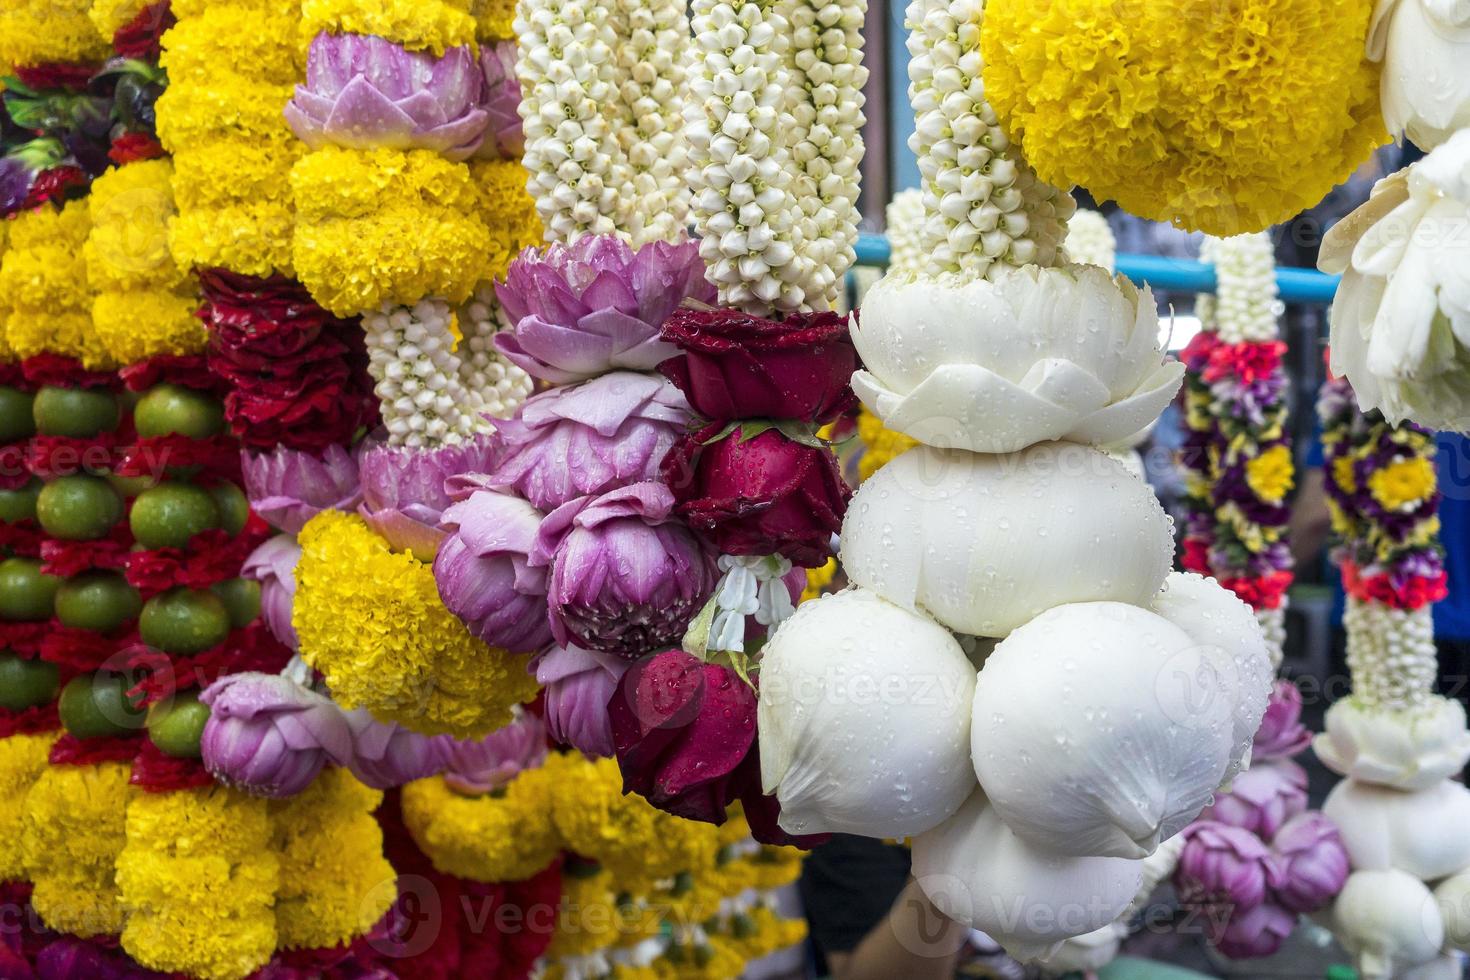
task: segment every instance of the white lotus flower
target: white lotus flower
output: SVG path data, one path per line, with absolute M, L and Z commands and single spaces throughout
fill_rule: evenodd
M 1148 610 L 1121 603 L 1082 603 L 1055 607 L 1011 633 L 988 657 L 976 683 L 970 753 L 981 785 L 998 813 L 1015 832 L 1035 846 L 1066 855 L 1144 858 L 1196 817 L 1222 781 L 1233 746 L 1234 691 L 1202 685 L 1219 684 L 1214 653 L 1177 626 Z
M 987 453 L 1010 453 L 1039 442 L 1061 439 L 1094 444 L 1118 443 L 1156 419 L 1180 386 L 1184 366 L 1163 357 L 1158 344 L 1158 318 L 1152 294 L 1097 267 L 1072 265 L 1053 269 L 1028 266 L 996 275 L 991 281 L 887 275 L 868 292 L 851 335 L 866 367 L 853 375 L 853 390 L 886 426 L 933 446 Z
M 954 638 L 934 621 L 892 604 L 865 590 L 850 589 L 804 603 L 773 634 L 763 650 L 759 683 L 758 728 L 763 787 L 781 802 L 780 826 L 792 833 L 844 832 L 880 838 L 912 836 L 929 829 L 954 813 L 976 785 L 969 761 L 970 708 L 975 685 L 975 670 Z
M 1430 150 L 1447 141 L 1456 131 L 1470 127 L 1470 49 L 1470 3 L 1465 0 L 1378 0 L 1370 26 L 1367 48 L 1368 58 L 1384 63 L 1380 84 L 1381 109 L 1386 127 L 1392 135 L 1402 133 L 1422 149 Z
M 1403 978 L 1413 969 L 1437 959 L 1444 937 L 1444 925 L 1431 894 L 1424 884 L 1409 874 L 1395 870 L 1362 870 L 1351 873 L 1334 904 L 1332 914 L 1333 932 L 1346 949 L 1356 957 L 1359 974 L 1366 980 L 1385 980 Z
M 1470 791 L 1463 784 L 1445 780 L 1428 789 L 1408 792 L 1347 779 L 1336 785 L 1323 805 L 1323 813 L 1338 826 L 1353 869 L 1399 869 L 1427 882 L 1437 880 L 1470 867 Z
M 1090 933 L 1116 920 L 1129 905 L 1141 881 L 1141 861 L 1103 857 L 1071 858 L 1037 848 L 1014 834 L 978 789 L 950 819 L 912 841 L 912 874 L 927 896 L 944 915 L 985 932 L 1016 958 L 1026 960 L 1049 954 L 1064 940 Z
M 1249 606 L 1214 580 L 1194 573 L 1170 573 L 1163 591 L 1152 601 L 1152 610 L 1189 634 L 1207 657 L 1204 674 L 1198 677 L 1176 677 L 1176 683 L 1186 686 L 1179 693 L 1196 700 L 1217 696 L 1232 703 L 1232 747 L 1225 777 L 1227 782 L 1246 767 L 1248 753 L 1269 701 L 1274 675 L 1270 650 L 1258 620 Z
M 1326 766 L 1341 775 L 1407 790 L 1427 789 L 1462 769 L 1470 758 L 1470 732 L 1466 731 L 1466 711 L 1459 701 L 1433 695 L 1421 704 L 1397 708 L 1364 704 L 1352 698 L 1337 701 L 1326 711 L 1325 732 L 1314 737 L 1313 750 Z
M 1048 974 L 1062 975 L 1074 973 L 1090 974 L 1102 969 L 1117 957 L 1122 941 L 1128 934 L 1127 926 L 1119 922 L 1114 922 L 1086 934 L 1065 940 L 1056 950 L 1042 960 Z
M 1470 868 L 1440 882 L 1434 889 L 1434 897 L 1444 923 L 1447 947 L 1460 950 L 1470 950 Z
M 1333 227 L 1324 238 L 1318 266 L 1324 271 L 1344 274 L 1331 313 L 1331 369 L 1348 378 L 1363 411 L 1378 409 L 1393 423 L 1408 419 L 1434 429 L 1470 429 L 1470 130 L 1462 131 L 1414 165 L 1378 181 L 1369 200 Z
M 1069 602 L 1112 600 L 1146 606 L 1169 572 L 1173 550 L 1169 522 L 1149 488 L 1117 462 L 1099 451 L 1069 443 L 1053 443 L 1002 456 L 916 447 L 880 469 L 860 486 L 849 506 L 842 534 L 842 562 L 850 580 L 903 607 L 925 612 L 955 632 L 1000 637 L 1050 607 Z

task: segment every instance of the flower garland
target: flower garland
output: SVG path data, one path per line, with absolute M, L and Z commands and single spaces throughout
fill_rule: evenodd
M 1096 265 L 1114 272 L 1116 265 L 1116 241 L 1106 218 L 1099 212 L 1080 207 L 1069 217 L 1064 247 L 1069 262 Z
M 31 788 L 47 769 L 50 750 L 57 737 L 54 732 L 40 732 L 32 734 L 12 734 L 0 740 L 0 831 L 7 840 L 21 842 L 26 820 L 25 802 Z M 12 882 L 25 880 L 25 852 L 22 846 L 8 848 L 0 862 L 0 882 Z
M 117 365 L 99 342 L 92 321 L 93 288 L 88 281 L 85 245 L 92 225 L 87 201 L 71 199 L 58 208 L 48 205 L 19 213 L 10 219 L 9 245 L 0 268 L 0 293 L 8 298 L 8 314 L 5 325 L 7 344 L 22 360 L 47 352 L 76 359 L 87 369 L 105 370 Z
M 1181 355 L 1188 370 L 1185 400 L 1188 434 L 1181 458 L 1188 475 L 1186 500 L 1190 509 L 1183 540 L 1184 568 L 1215 578 L 1255 609 L 1269 642 L 1273 660 L 1279 662 L 1284 637 L 1285 593 L 1292 580 L 1291 561 L 1284 537 L 1289 515 L 1286 499 L 1294 483 L 1291 444 L 1285 427 L 1287 408 L 1285 345 L 1278 337 L 1277 320 L 1282 308 L 1275 294 L 1273 249 L 1268 236 L 1262 234 L 1207 240 L 1202 256 L 1215 265 L 1218 287 L 1216 298 L 1199 297 L 1196 308 L 1203 327 Z
M 0 11 L 0 65 L 43 66 L 51 63 L 82 64 L 99 62 L 110 53 L 108 40 L 100 36 L 88 16 L 91 0 L 65 0 L 55 3 L 45 0 L 19 0 Z
M 890 251 L 888 269 L 893 272 L 918 274 L 922 269 L 925 261 L 922 240 L 925 213 L 922 190 L 908 189 L 897 192 L 885 208 L 885 229 Z

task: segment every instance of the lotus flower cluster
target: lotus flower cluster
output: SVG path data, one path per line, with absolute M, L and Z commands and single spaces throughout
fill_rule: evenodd
M 298 86 L 284 113 L 296 136 L 314 150 L 330 145 L 367 150 L 381 147 L 431 150 L 451 160 L 465 160 L 479 149 L 490 122 L 486 78 L 473 52 L 467 46 L 449 47 L 441 58 L 426 52 L 414 52 L 378 36 L 322 32 L 313 39 L 308 53 L 305 83 Z
M 245 488 L 253 510 L 274 527 L 287 534 L 297 535 L 310 519 L 324 509 L 355 510 L 362 498 L 356 455 L 339 445 L 331 443 L 318 455 L 282 446 L 268 452 L 241 451 L 241 465 Z

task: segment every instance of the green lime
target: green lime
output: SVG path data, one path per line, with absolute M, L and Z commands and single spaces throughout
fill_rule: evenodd
M 160 384 L 144 393 L 134 409 L 134 421 L 139 437 L 153 437 L 176 434 L 196 439 L 203 439 L 222 432 L 224 423 L 223 406 L 218 399 L 191 389 L 171 384 Z
M 35 427 L 40 434 L 78 438 L 86 438 L 115 429 L 121 419 L 117 397 L 110 390 L 99 388 L 63 388 L 50 386 L 41 388 L 34 398 L 33 413 Z
M 63 583 L 57 591 L 55 602 L 56 615 L 63 625 L 106 633 L 137 617 L 142 605 L 138 592 L 117 572 L 93 571 L 74 576 Z
M 210 491 L 192 484 L 167 481 L 140 494 L 134 502 L 130 516 L 130 525 L 135 539 L 147 548 L 184 547 L 195 534 L 220 526 L 220 511 Z
M 259 616 L 261 607 L 261 597 L 260 586 L 258 582 L 241 578 L 236 578 L 216 583 L 211 589 L 223 602 L 229 614 L 232 628 L 243 628 Z
M 61 722 L 68 732 L 80 739 L 127 735 L 137 731 L 143 726 L 144 710 L 134 705 L 127 695 L 128 684 L 123 677 L 116 674 L 99 672 L 75 676 L 62 690 L 58 707 Z
M 105 478 L 114 489 L 123 497 L 129 499 L 136 497 L 146 490 L 158 485 L 160 481 L 159 477 L 151 475 L 129 476 L 122 476 L 114 474 L 107 474 Z
M 7 651 L 0 652 L 0 707 L 13 711 L 20 711 L 30 707 L 47 703 L 56 697 L 59 684 L 59 670 L 55 664 L 33 659 L 25 659 Z
M 229 634 L 231 627 L 230 615 L 223 601 L 212 592 L 178 588 L 150 599 L 144 604 L 139 620 L 139 629 L 142 640 L 147 644 L 166 653 L 177 655 L 187 655 L 202 652 L 222 642 Z
M 250 512 L 248 499 L 241 489 L 232 483 L 222 482 L 210 488 L 210 493 L 214 498 L 220 514 L 220 526 L 231 536 L 239 534 L 244 527 Z
M 197 691 L 181 695 L 171 703 L 161 703 L 148 710 L 147 728 L 150 739 L 160 750 L 169 755 L 182 758 L 197 758 L 201 757 L 200 740 L 205 726 L 210 716 L 210 708 L 198 700 Z
M 0 523 L 14 524 L 27 520 L 33 520 L 36 515 L 36 501 L 42 485 L 41 481 L 32 477 L 26 485 L 17 489 L 0 490 Z
M 53 537 L 73 541 L 95 540 L 106 536 L 111 529 L 124 515 L 123 500 L 104 478 L 85 474 L 75 474 L 57 478 L 44 486 L 39 493 L 36 506 L 37 518 L 45 532 Z
M 13 442 L 27 438 L 35 433 L 35 425 L 33 415 L 33 395 L 10 386 L 0 386 L 0 444 Z
M 0 619 L 12 621 L 37 621 L 51 619 L 55 595 L 62 581 L 59 577 L 42 574 L 39 560 L 14 557 L 0 562 Z

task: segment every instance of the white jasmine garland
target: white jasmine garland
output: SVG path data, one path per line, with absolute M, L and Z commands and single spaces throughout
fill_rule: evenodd
M 459 325 L 463 339 L 458 352 L 460 360 L 460 377 L 466 394 L 468 411 L 500 419 L 508 419 L 531 393 L 534 383 L 526 372 L 506 359 L 496 350 L 493 340 L 495 333 L 512 328 L 502 310 L 491 285 L 485 284 L 478 289 L 471 301 L 459 311 Z
M 1201 260 L 1214 265 L 1218 288 L 1214 295 L 1202 294 L 1197 298 L 1196 311 L 1206 329 L 1213 329 L 1225 343 L 1262 342 L 1276 339 L 1279 335 L 1278 319 L 1284 310 L 1274 276 L 1274 250 L 1269 235 L 1263 232 L 1236 236 L 1227 239 L 1207 238 L 1201 250 Z
M 1106 218 L 1099 212 L 1087 209 L 1078 209 L 1068 221 L 1064 245 L 1067 262 L 1096 265 L 1114 273 L 1116 265 L 1116 239 Z
M 1282 604 L 1272 609 L 1256 609 L 1256 622 L 1260 624 L 1262 636 L 1266 637 L 1266 649 L 1271 653 L 1271 668 L 1275 670 L 1281 666 L 1282 645 L 1286 643 L 1286 603 L 1283 598 Z
M 925 261 L 921 243 L 922 228 L 925 218 L 922 190 L 908 189 L 897 193 L 885 208 L 886 234 L 890 249 L 888 271 L 899 276 L 917 275 L 922 269 Z
M 1343 621 L 1347 634 L 1347 662 L 1353 681 L 1353 695 L 1360 703 L 1395 708 L 1425 703 L 1430 699 L 1437 670 L 1437 654 L 1433 634 L 1432 608 L 1427 605 L 1414 610 L 1402 610 L 1348 596 Z
M 607 109 L 617 105 L 616 37 L 607 6 L 600 0 L 518 0 L 515 27 L 519 48 L 516 70 L 523 94 L 520 106 L 525 142 L 523 163 L 530 173 L 528 184 L 549 241 L 570 242 L 585 234 L 610 233 L 627 226 L 625 211 L 639 203 L 628 195 L 631 173 Z
M 437 299 L 424 299 L 409 308 L 388 306 L 362 316 L 369 365 L 390 445 L 421 449 L 457 443 L 490 427 L 477 413 L 461 379 L 461 362 L 454 350 L 456 342 L 451 329 L 453 315 L 447 303 Z

